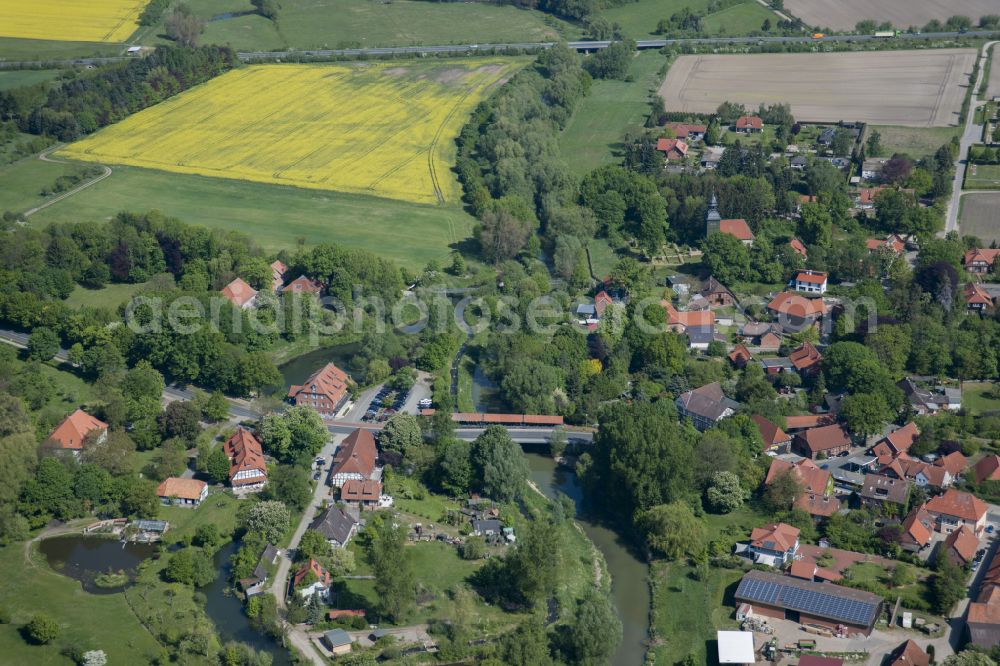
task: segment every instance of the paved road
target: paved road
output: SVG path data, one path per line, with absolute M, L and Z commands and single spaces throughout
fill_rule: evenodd
M 103 172 L 97 176 L 86 181 L 70 190 L 50 199 L 36 207 L 29 209 L 23 213 L 24 217 L 28 217 L 85 189 L 103 180 L 112 174 L 112 169 L 105 165 L 99 165 Z M 39 153 L 38 158 L 42 161 L 50 162 L 60 164 L 70 164 L 61 160 L 50 159 L 50 154 L 62 146 L 58 145 Z
M 445 45 L 343 49 L 239 52 L 238 57 L 243 61 L 278 60 L 294 57 L 378 56 L 385 55 L 472 54 L 482 52 L 547 49 L 553 47 L 556 42 L 516 42 L 512 43 Z M 695 44 L 735 44 L 862 42 L 875 41 L 879 39 L 869 34 L 848 34 L 844 35 L 830 35 L 814 40 L 809 35 L 795 36 L 720 37 L 712 38 L 640 40 L 636 42 L 637 49 L 655 49 L 670 45 Z M 109 57 L 62 60 L 19 61 L 0 61 L 0 69 L 46 66 L 96 65 L 128 60 L 130 56 Z M 970 31 L 966 33 L 946 32 L 898 35 L 897 40 L 913 41 L 963 37 L 990 37 L 998 33 L 990 31 Z M 585 52 L 603 49 L 610 45 L 612 41 L 568 41 L 569 48 Z
M 317 484 L 310 504 L 305 511 L 289 543 L 289 547 L 282 552 L 276 572 L 269 589 L 276 599 L 279 610 L 286 607 L 285 594 L 288 588 L 288 579 L 292 564 L 288 553 L 297 547 L 304 533 L 313 519 L 316 512 L 330 496 L 330 487 L 326 485 L 325 480 L 320 480 Z M 286 632 L 288 639 L 298 652 L 314 664 L 325 666 L 328 662 L 316 649 L 305 629 L 294 625 L 289 625 Z M 344 438 L 342 435 L 334 434 L 323 448 L 320 455 L 326 458 L 329 464 L 337 448 Z
M 960 140 L 960 150 L 955 166 L 955 173 L 951 197 L 947 211 L 944 233 L 958 230 L 960 202 L 968 161 L 968 156 L 971 145 L 982 142 L 984 126 L 975 122 L 976 110 L 984 105 L 985 101 L 978 100 L 977 93 L 984 77 L 986 60 L 990 47 L 1000 42 L 990 41 L 982 47 L 979 57 L 979 71 L 977 79 L 972 88 L 972 100 L 966 121 L 965 129 Z

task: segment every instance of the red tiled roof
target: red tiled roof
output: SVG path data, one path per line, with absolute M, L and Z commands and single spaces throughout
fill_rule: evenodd
M 377 481 L 368 479 L 359 480 L 351 479 L 345 482 L 341 488 L 341 499 L 344 501 L 352 501 L 356 502 L 367 501 L 377 501 L 381 495 L 382 487 L 381 483 Z
M 977 521 L 985 515 L 988 508 L 985 502 L 968 493 L 952 489 L 948 489 L 944 494 L 935 497 L 927 503 L 927 510 L 932 513 L 958 517 L 964 520 Z
M 790 353 L 788 358 L 798 371 L 808 370 L 814 367 L 824 358 L 810 342 L 806 341 L 798 348 Z
M 907 537 L 916 544 L 922 547 L 929 543 L 932 537 L 933 520 L 926 510 L 924 505 L 920 505 L 912 510 L 906 517 L 902 523 L 903 535 Z
M 794 502 L 794 508 L 801 510 L 815 517 L 830 517 L 839 511 L 841 507 L 841 501 L 837 498 L 815 493 L 808 492 L 803 494 Z M 828 476 L 830 474 L 824 471 Z
M 750 537 L 752 546 L 785 552 L 792 548 L 799 537 L 800 529 L 784 523 L 773 523 L 762 527 L 753 529 Z
M 63 420 L 49 435 L 48 440 L 59 448 L 71 450 L 82 450 L 84 440 L 89 433 L 96 430 L 107 430 L 108 424 L 88 414 L 81 409 L 77 409 Z
M 780 292 L 766 307 L 772 312 L 792 317 L 805 318 L 820 316 L 826 314 L 827 310 L 824 302 L 821 298 L 811 299 L 792 292 Z
M 789 246 L 798 254 L 804 258 L 808 257 L 807 249 L 803 242 L 797 238 L 792 238 L 789 242 Z
M 377 451 L 375 441 L 371 432 L 363 428 L 358 428 L 345 438 L 335 454 L 331 475 L 336 476 L 340 474 L 358 474 L 363 478 L 368 478 L 374 473 L 377 457 Z
M 963 473 L 968 467 L 968 459 L 959 451 L 955 451 L 947 455 L 937 459 L 934 463 L 935 467 L 945 468 L 952 477 L 957 477 Z
M 731 235 L 742 241 L 754 240 L 755 237 L 749 226 L 745 220 L 740 218 L 734 219 L 724 219 L 720 221 L 720 232 Z
M 736 126 L 737 129 L 744 129 L 748 128 L 759 129 L 763 129 L 763 123 L 761 118 L 756 116 L 742 116 L 737 119 Z
M 838 658 L 828 657 L 822 657 L 811 655 L 804 655 L 799 659 L 798 666 L 843 666 L 843 660 Z
M 283 284 L 285 274 L 288 270 L 286 265 L 279 260 L 275 260 L 270 266 L 272 270 L 272 287 L 275 292 L 279 291 Z
M 677 139 L 660 138 L 657 143 L 656 150 L 667 153 L 673 152 L 675 151 L 681 155 L 686 157 L 688 150 L 688 146 L 684 141 Z
M 886 189 L 885 185 L 872 188 L 860 188 L 858 191 L 858 201 L 862 204 L 873 204 L 875 198 L 882 190 Z
M 871 251 L 876 251 L 881 248 L 886 248 L 897 254 L 902 253 L 905 249 L 905 243 L 897 234 L 893 234 L 885 239 L 868 239 L 865 246 Z
M 823 414 L 811 415 L 797 415 L 785 417 L 786 424 L 786 428 L 790 430 L 813 428 L 834 423 L 836 418 L 828 414 Z
M 319 282 L 303 275 L 298 277 L 283 288 L 282 292 L 301 293 L 309 293 L 318 294 L 322 291 L 323 285 Z
M 828 281 L 828 276 L 825 272 L 809 270 L 796 271 L 792 281 L 820 285 Z
M 305 563 L 295 572 L 293 579 L 293 587 L 297 587 L 307 575 L 311 572 L 315 575 L 318 581 L 322 583 L 324 587 L 329 586 L 332 581 L 332 576 L 329 571 L 324 568 L 318 561 L 311 558 Z
M 788 472 L 793 474 L 801 483 L 805 491 L 818 495 L 825 495 L 831 476 L 830 472 L 819 468 L 811 459 L 805 459 L 792 463 L 777 459 L 772 461 L 765 479 L 765 486 L 770 484 L 782 474 Z
M 842 424 L 833 424 L 815 428 L 811 428 L 797 434 L 797 436 L 811 453 L 815 454 L 845 446 L 850 446 L 851 440 Z
M 295 399 L 301 394 L 316 394 L 325 397 L 329 402 L 331 407 L 337 405 L 346 396 L 349 389 L 350 379 L 345 372 L 332 363 L 328 363 L 314 373 L 301 385 L 291 385 L 287 395 L 289 399 Z
M 977 283 L 967 283 L 963 291 L 966 305 L 982 305 L 988 307 L 992 307 L 993 303 L 993 298 Z
M 681 326 L 685 328 L 692 327 L 715 325 L 715 314 L 709 310 L 683 311 L 678 311 L 667 299 L 660 302 L 667 312 L 668 320 L 667 322 L 668 326 Z
M 908 640 L 891 653 L 887 666 L 929 666 L 929 655 L 912 640 Z
M 951 550 L 961 559 L 960 566 L 963 566 L 974 558 L 979 546 L 979 541 L 974 532 L 964 524 L 945 538 L 945 547 Z
M 668 123 L 664 126 L 671 130 L 678 139 L 686 139 L 690 133 L 698 133 L 705 134 L 708 128 L 704 125 L 677 123 Z
M 745 365 L 748 361 L 752 360 L 752 356 L 748 349 L 742 344 L 737 344 L 728 356 L 733 363 L 740 366 Z
M 1000 248 L 975 248 L 967 251 L 963 256 L 962 263 L 967 266 L 974 262 L 984 262 L 992 267 L 998 256 L 1000 258 Z
M 227 440 L 224 445 L 224 451 L 231 461 L 231 465 L 229 473 L 231 485 L 235 486 L 261 483 L 262 477 L 258 476 L 239 479 L 235 479 L 236 474 L 242 471 L 257 470 L 264 474 L 265 479 L 267 470 L 261 444 L 251 432 L 242 427 L 238 427 L 236 433 Z
M 887 444 L 895 455 L 907 452 L 911 447 L 920 433 L 918 428 L 914 422 L 910 422 L 905 425 L 890 433 L 879 442 Z
M 174 497 L 187 500 L 196 501 L 201 498 L 201 494 L 208 485 L 203 481 L 192 479 L 173 477 L 168 477 L 157 487 L 157 497 Z
M 756 425 L 763 441 L 765 446 L 769 447 L 784 443 L 790 442 L 792 438 L 788 435 L 779 427 L 762 416 L 755 414 L 750 417 Z M 775 460 L 773 464 L 779 462 L 784 462 Z
M 240 278 L 236 278 L 220 291 L 223 297 L 224 297 L 236 306 L 241 308 L 256 297 L 257 293 L 250 285 Z
M 974 468 L 974 472 L 977 484 L 986 481 L 993 481 L 1000 480 L 1000 456 L 995 455 L 988 455 L 975 464 Z

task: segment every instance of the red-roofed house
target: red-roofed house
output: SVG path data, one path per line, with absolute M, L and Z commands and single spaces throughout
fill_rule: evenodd
M 336 451 L 330 475 L 331 483 L 334 487 L 341 487 L 350 480 L 363 481 L 375 478 L 377 455 L 376 443 L 371 432 L 363 428 L 358 428 L 345 438 Z
M 812 460 L 806 458 L 793 463 L 778 459 L 773 460 L 769 468 L 764 483 L 766 487 L 785 473 L 790 473 L 798 479 L 806 492 L 818 495 L 827 495 L 833 492 L 833 482 L 831 473 L 818 467 Z
M 822 519 L 828 518 L 838 512 L 841 507 L 841 502 L 838 498 L 828 495 L 819 495 L 811 493 L 803 493 L 794 503 L 793 508 L 806 512 L 818 521 Z
M 47 439 L 47 443 L 56 448 L 70 451 L 77 456 L 84 446 L 84 442 L 87 436 L 94 432 L 94 441 L 101 444 L 107 437 L 108 424 L 88 414 L 81 409 L 77 409 L 63 420 L 52 432 Z
M 754 414 L 751 418 L 757 427 L 763 441 L 766 451 L 776 451 L 780 453 L 786 453 L 791 446 L 792 437 L 788 435 L 779 427 L 762 416 Z
M 907 641 L 898 647 L 891 653 L 885 666 L 929 666 L 930 660 L 929 655 L 912 640 L 908 639 Z
M 303 275 L 298 277 L 283 288 L 281 293 L 308 293 L 318 295 L 322 292 L 323 285 L 319 282 Z
M 665 308 L 667 315 L 667 324 L 668 330 L 680 333 L 684 333 L 688 328 L 699 327 L 710 327 L 715 325 L 715 314 L 710 310 L 682 311 L 677 310 L 670 301 L 664 300 L 660 304 Z
M 348 479 L 341 487 L 341 499 L 345 504 L 358 506 L 362 509 L 373 509 L 377 507 L 382 491 L 382 486 L 379 481 L 370 479 Z
M 756 116 L 742 116 L 737 119 L 735 126 L 736 131 L 742 133 L 758 133 L 763 131 L 763 122 L 761 118 Z
M 981 534 L 985 526 L 988 508 L 987 504 L 978 498 L 968 493 L 948 488 L 944 493 L 931 499 L 926 505 L 927 511 L 935 518 L 938 530 L 945 533 L 950 533 L 963 525 L 967 526 L 977 535 Z
M 685 142 L 679 139 L 659 138 L 656 146 L 656 150 L 665 154 L 667 161 L 680 161 L 687 157 L 689 148 Z
M 926 506 L 922 504 L 912 510 L 901 523 L 902 533 L 900 539 L 900 544 L 903 549 L 913 552 L 917 552 L 929 545 L 932 539 L 932 534 L 935 524 L 934 518 L 926 511 Z
M 773 315 L 787 318 L 792 321 L 802 322 L 807 321 L 814 321 L 825 315 L 827 311 L 826 305 L 821 298 L 810 299 L 791 292 L 781 292 L 768 304 L 767 308 Z
M 813 655 L 802 655 L 798 662 L 798 666 L 843 666 L 844 662 L 843 659 L 830 657 L 821 657 Z M 837 579 L 841 578 L 839 575 Z
M 799 529 L 784 523 L 773 523 L 762 527 L 752 529 L 750 540 L 745 551 L 750 559 L 757 563 L 780 567 L 796 558 L 799 546 Z
M 800 375 L 806 375 L 813 374 L 819 369 L 819 365 L 823 357 L 813 345 L 806 340 L 801 346 L 794 350 L 789 354 L 788 358 Z
M 674 136 L 678 139 L 683 139 L 693 141 L 702 140 L 707 130 L 707 126 L 695 124 L 675 123 L 666 123 L 665 127 L 673 132 Z
M 797 238 L 793 237 L 789 242 L 789 246 L 793 251 L 804 259 L 808 259 L 808 254 L 807 249 L 803 242 Z
M 912 458 L 905 454 L 901 454 L 883 467 L 880 473 L 891 478 L 913 482 L 919 487 L 944 488 L 952 484 L 953 478 L 945 468 L 932 465 Z
M 975 248 L 965 252 L 962 261 L 964 267 L 967 272 L 981 274 L 993 271 L 998 257 L 1000 257 L 1000 248 Z
M 988 455 L 974 465 L 974 475 L 977 483 L 982 483 L 986 481 L 1000 481 L 1000 456 L 994 455 Z
M 966 284 L 963 290 L 963 299 L 968 310 L 981 313 L 994 308 L 994 301 L 990 294 L 984 290 L 980 284 L 971 282 Z
M 602 317 L 604 312 L 609 305 L 613 304 L 614 300 L 604 289 L 595 295 L 594 300 L 594 308 L 598 318 Z
M 799 454 L 809 458 L 815 459 L 821 454 L 830 457 L 838 455 L 849 450 L 852 443 L 850 436 L 842 424 L 834 424 L 808 429 L 797 434 L 793 446 Z
M 811 428 L 832 424 L 836 422 L 836 418 L 829 414 L 810 414 L 806 415 L 798 415 L 788 416 L 785 418 L 786 424 L 786 431 L 792 433 Z
M 888 250 L 896 254 L 900 254 L 904 252 L 906 247 L 905 241 L 897 234 L 891 234 L 885 239 L 867 239 L 866 244 L 869 253 L 874 253 L 884 249 Z
M 263 488 L 267 480 L 267 468 L 261 444 L 251 432 L 242 427 L 238 427 L 236 433 L 227 440 L 224 445 L 224 451 L 231 461 L 231 465 L 229 473 L 230 485 L 235 489 L 242 491 L 256 491 Z
M 289 268 L 281 261 L 276 259 L 270 266 L 272 273 L 272 288 L 275 294 L 280 292 L 284 282 L 285 274 Z
M 253 307 L 258 292 L 240 278 L 236 278 L 221 290 L 221 294 L 235 306 L 242 309 Z
M 163 504 L 196 507 L 207 498 L 208 486 L 204 481 L 175 477 L 168 477 L 157 487 L 157 495 Z
M 752 246 L 755 238 L 754 234 L 745 220 L 740 218 L 734 219 L 722 219 L 719 223 L 719 229 L 720 233 L 728 234 L 738 239 L 745 245 Z
M 322 417 L 331 418 L 335 417 L 348 398 L 351 380 L 347 374 L 331 362 L 311 375 L 302 385 L 292 385 L 289 389 L 287 397 L 298 406 L 308 406 L 314 408 Z
M 311 597 L 318 594 L 324 599 L 328 596 L 329 588 L 332 582 L 333 578 L 329 571 L 317 561 L 311 558 L 295 572 L 293 579 L 293 587 L 301 597 Z
M 736 345 L 732 352 L 727 356 L 734 365 L 734 366 L 740 369 L 744 368 L 753 357 L 747 348 L 741 343 Z
M 918 428 L 914 422 L 910 422 L 888 434 L 882 439 L 872 448 L 871 453 L 877 457 L 882 458 L 887 456 L 894 458 L 909 451 L 915 441 L 920 433 Z
M 953 478 L 957 478 L 963 474 L 968 467 L 968 459 L 959 451 L 956 451 L 941 457 L 934 461 L 933 466 L 945 469 Z
M 946 555 L 952 563 L 959 567 L 963 567 L 974 559 L 976 553 L 979 547 L 979 541 L 977 536 L 969 527 L 962 525 L 957 529 L 950 533 L 944 542 L 944 551 Z
M 795 273 L 789 283 L 789 287 L 799 292 L 817 294 L 823 294 L 827 291 L 828 281 L 828 274 L 824 272 L 811 270 L 800 270 Z

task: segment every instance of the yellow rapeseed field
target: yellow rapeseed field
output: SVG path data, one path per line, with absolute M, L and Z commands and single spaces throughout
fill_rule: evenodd
M 138 17 L 149 0 L 0 0 L 0 37 L 70 41 L 109 42 L 124 42 L 138 28 Z
M 103 130 L 60 151 L 62 155 L 76 159 L 133 165 L 176 172 L 366 194 L 421 203 L 457 202 L 461 194 L 452 169 L 456 151 L 454 141 L 472 109 L 496 84 L 526 62 L 522 59 L 496 58 L 488 59 L 342 65 L 293 64 L 252 66 L 235 70 Z

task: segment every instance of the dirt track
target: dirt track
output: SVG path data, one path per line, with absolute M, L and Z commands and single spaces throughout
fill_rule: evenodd
M 801 54 L 732 55 L 681 56 L 672 66 L 659 91 L 669 111 L 712 112 L 724 101 L 739 102 L 754 110 L 761 103 L 789 103 L 795 116 L 803 120 L 834 122 L 841 120 L 860 121 L 878 124 L 920 127 L 955 125 L 976 54 L 973 49 L 942 49 L 936 50 Z
M 878 22 L 889 21 L 897 28 L 904 29 L 911 26 L 921 28 L 934 18 L 943 22 L 952 15 L 965 15 L 975 22 L 981 16 L 998 12 L 996 0 L 790 0 L 785 0 L 784 6 L 787 11 L 810 25 L 841 30 L 851 29 L 861 20 L 870 19 Z

